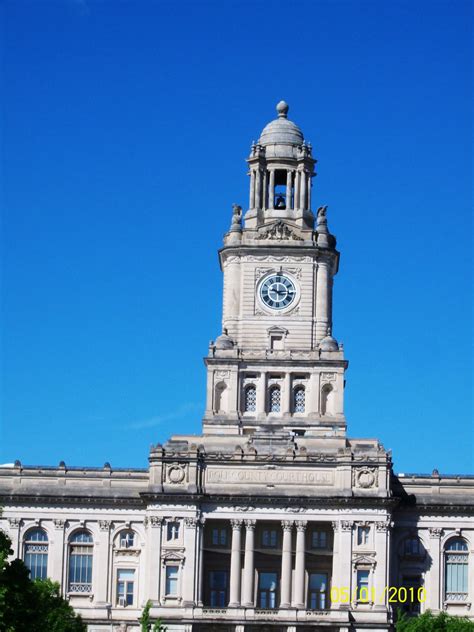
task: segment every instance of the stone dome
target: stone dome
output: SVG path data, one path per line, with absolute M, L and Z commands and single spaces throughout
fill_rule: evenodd
M 226 330 L 222 334 L 218 336 L 215 342 L 215 348 L 220 350 L 224 350 L 233 349 L 234 345 L 234 343 L 233 339 L 229 336 L 228 335 Z
M 337 342 L 335 338 L 334 338 L 329 334 L 324 338 L 322 339 L 319 345 L 320 350 L 325 352 L 330 351 L 338 351 L 339 347 Z
M 301 146 L 304 141 L 303 133 L 298 126 L 287 118 L 289 106 L 284 101 L 280 101 L 276 107 L 278 114 L 278 118 L 272 121 L 266 125 L 261 134 L 258 143 L 263 146 L 274 145 L 280 145 Z

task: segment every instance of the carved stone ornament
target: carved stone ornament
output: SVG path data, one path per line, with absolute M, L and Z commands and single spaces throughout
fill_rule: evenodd
M 339 529 L 339 525 L 338 521 L 332 521 L 332 525 L 334 532 L 337 532 Z
M 102 531 L 107 531 L 109 530 L 111 525 L 111 521 L 105 520 L 99 520 L 99 529 Z
M 217 379 L 226 379 L 230 378 L 230 371 L 228 370 L 219 370 L 214 372 L 214 374 Z
M 158 516 L 151 516 L 147 519 L 145 519 L 151 527 L 155 527 L 153 528 L 160 527 L 163 523 L 163 518 Z
M 294 525 L 294 523 L 295 522 L 286 520 L 281 522 L 282 527 L 284 531 L 291 531 Z
M 197 525 L 199 521 L 197 517 L 185 517 L 184 519 L 184 523 L 186 527 L 191 528 L 195 528 Z
M 280 220 L 272 225 L 266 230 L 257 235 L 256 239 L 259 240 L 279 240 L 277 241 L 288 240 L 303 241 L 303 239 L 295 232 L 284 222 Z
M 353 525 L 352 521 L 340 521 L 340 527 L 342 531 L 352 531 Z
M 243 505 L 241 506 L 234 506 L 233 509 L 234 511 L 239 512 L 251 512 L 255 510 L 255 507 L 250 505 Z
M 301 532 L 306 530 L 307 524 L 307 522 L 305 521 L 296 521 L 295 523 L 297 531 Z
M 64 519 L 53 519 L 54 527 L 59 530 L 61 530 L 65 528 L 66 522 Z
M 443 533 L 443 529 L 438 527 L 430 527 L 429 530 L 430 538 L 437 539 L 441 538 L 441 537 Z
M 121 624 L 114 626 L 114 632 L 127 632 L 128 628 L 128 625 L 125 623 L 121 623 Z
M 256 520 L 250 519 L 249 519 L 244 520 L 244 521 L 246 528 L 246 530 L 254 530 L 256 525 Z
M 372 467 L 363 466 L 361 467 L 353 468 L 353 486 L 358 488 L 367 489 L 373 488 L 378 486 L 378 468 Z
M 167 476 L 167 482 L 174 484 L 179 484 L 183 482 L 185 478 L 186 474 L 185 469 L 182 465 L 178 464 L 173 464 L 168 467 Z
M 241 529 L 243 522 L 243 520 L 241 519 L 232 519 L 230 520 L 232 529 L 239 530 Z
M 321 380 L 324 382 L 332 382 L 336 380 L 336 375 L 335 373 L 327 372 L 322 372 L 321 375 Z
M 376 531 L 381 532 L 385 532 L 389 529 L 391 525 L 390 521 L 379 521 L 375 522 Z
M 8 518 L 8 520 L 10 528 L 18 528 L 21 524 L 21 519 L 19 518 Z
M 306 512 L 306 508 L 302 507 L 296 507 L 288 506 L 285 508 L 285 512 L 292 513 L 304 513 Z

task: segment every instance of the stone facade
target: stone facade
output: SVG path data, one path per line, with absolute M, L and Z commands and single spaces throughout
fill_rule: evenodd
M 282 102 L 277 106 L 278 118 L 267 125 L 249 154 L 250 200 L 246 214 L 236 205 L 219 257 L 224 278 L 223 333 L 210 345 L 207 357 L 207 400 L 202 435 L 172 436 L 166 444 L 151 448 L 148 469 L 85 468 L 23 466 L 20 462 L 0 468 L 0 525 L 13 540 L 15 556 L 24 558 L 37 576 L 47 575 L 60 583 L 64 594 L 87 621 L 90 632 L 138 630 L 138 618 L 147 599 L 152 601 L 152 617 L 161 617 L 170 631 L 302 631 L 319 626 L 342 632 L 351 629 L 387 630 L 391 625 L 396 598 L 413 613 L 429 609 L 473 617 L 474 588 L 474 476 L 394 475 L 391 456 L 377 440 L 347 438 L 344 410 L 345 357 L 343 347 L 332 335 L 332 290 L 339 263 L 335 237 L 329 232 L 326 206 L 312 214 L 311 193 L 315 161 L 300 129 L 287 118 L 288 106 Z

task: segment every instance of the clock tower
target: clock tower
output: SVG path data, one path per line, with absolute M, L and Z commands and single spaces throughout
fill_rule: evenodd
M 264 128 L 258 141 L 252 144 L 248 162 L 250 181 L 249 209 L 244 213 L 240 206 L 234 205 L 231 225 L 219 254 L 224 279 L 222 333 L 210 346 L 207 358 L 207 402 L 203 425 L 205 434 L 262 435 L 292 432 L 296 435 L 340 437 L 345 436 L 346 428 L 343 405 L 344 373 L 347 366 L 342 347 L 332 335 L 332 301 L 333 279 L 338 269 L 339 257 L 334 236 L 329 232 L 325 207 L 320 207 L 315 215 L 312 209 L 312 182 L 315 175 L 311 144 L 306 142 L 300 128 L 288 118 L 288 105 L 282 101 L 277 106 L 278 117 Z

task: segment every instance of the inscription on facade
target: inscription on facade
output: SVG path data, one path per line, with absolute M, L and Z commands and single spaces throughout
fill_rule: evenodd
M 327 470 L 323 471 L 299 470 L 289 470 L 279 469 L 271 470 L 252 468 L 253 469 L 231 468 L 209 468 L 207 471 L 207 482 L 218 484 L 237 483 L 260 484 L 309 485 L 330 486 L 334 484 L 334 475 L 333 471 Z

